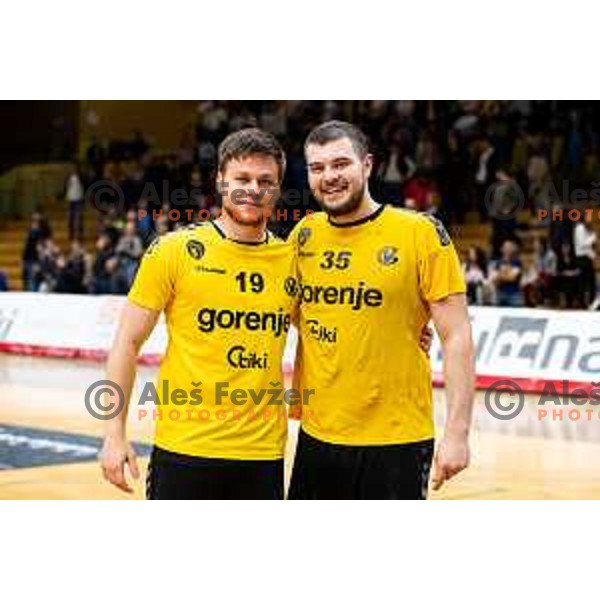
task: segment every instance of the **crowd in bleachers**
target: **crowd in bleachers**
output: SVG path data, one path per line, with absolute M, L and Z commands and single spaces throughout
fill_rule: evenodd
M 284 189 L 299 191 L 305 200 L 299 208 L 317 208 L 309 194 L 303 155 L 303 142 L 309 130 L 322 121 L 338 118 L 353 121 L 370 136 L 375 162 L 370 185 L 375 199 L 433 214 L 452 225 L 462 224 L 470 213 L 491 229 L 491 236 L 481 248 L 472 248 L 463 260 L 471 302 L 480 304 L 586 307 L 595 299 L 594 234 L 587 226 L 566 221 L 541 221 L 525 226 L 515 217 L 495 219 L 489 215 L 489 190 L 500 184 L 518 186 L 524 200 L 522 210 L 534 213 L 535 209 L 559 206 L 563 180 L 586 190 L 600 179 L 600 109 L 593 103 L 519 101 L 418 102 L 414 101 L 267 101 L 245 102 L 208 101 L 199 103 L 196 127 L 183 132 L 177 152 L 160 155 L 140 131 L 127 140 L 92 140 L 85 155 L 66 181 L 64 197 L 72 247 L 65 253 L 56 247 L 42 215 L 35 214 L 24 251 L 24 282 L 29 290 L 84 293 L 127 293 L 141 255 L 154 236 L 186 224 L 185 208 L 214 212 L 219 202 L 214 185 L 218 143 L 226 134 L 245 126 L 258 126 L 273 132 L 281 141 L 288 155 Z M 86 191 L 97 181 L 109 181 L 123 193 L 118 202 L 105 204 L 100 212 L 92 210 Z M 524 227 L 536 229 L 535 259 L 526 266 L 521 256 Z M 295 224 L 290 210 L 286 218 L 274 220 L 271 226 L 284 238 Z M 85 228 L 93 228 L 97 249 L 91 257 L 80 244 Z M 182 221 L 174 222 L 165 216 L 180 190 L 177 208 L 182 210 Z M 136 209 L 165 209 L 163 217 L 138 219 Z
M 519 256 L 519 245 L 513 240 L 508 239 L 503 242 L 498 259 L 488 260 L 486 253 L 479 247 L 471 245 L 463 263 L 469 304 L 517 307 L 584 308 L 595 308 L 596 288 L 596 279 L 594 267 L 596 233 L 591 230 L 588 224 L 578 223 L 575 227 L 575 252 L 569 242 L 565 241 L 556 251 L 546 238 L 535 238 L 533 258 L 527 266 Z

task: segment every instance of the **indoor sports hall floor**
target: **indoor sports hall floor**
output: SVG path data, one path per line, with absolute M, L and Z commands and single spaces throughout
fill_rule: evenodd
M 0 355 L 0 499 L 89 499 L 132 498 L 103 482 L 95 457 L 101 442 L 102 422 L 90 417 L 85 408 L 83 399 L 86 388 L 93 382 L 103 378 L 102 366 L 96 363 Z M 600 420 L 558 421 L 540 420 L 532 397 L 528 398 L 524 411 L 512 421 L 496 421 L 486 412 L 481 392 L 477 399 L 472 440 L 472 467 L 431 498 L 494 499 L 545 498 L 600 498 L 600 471 L 597 466 L 600 449 Z M 130 438 L 139 444 L 138 451 L 147 457 L 152 432 L 152 422 L 148 419 L 141 421 L 130 419 Z M 443 391 L 436 390 L 437 421 L 443 423 Z M 153 380 L 156 368 L 140 367 L 139 382 Z M 292 424 L 287 457 L 293 456 L 297 425 Z M 133 498 L 144 498 L 143 477 L 137 485 Z

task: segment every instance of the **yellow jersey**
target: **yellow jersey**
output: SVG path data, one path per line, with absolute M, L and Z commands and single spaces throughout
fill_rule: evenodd
M 283 456 L 287 432 L 287 404 L 284 395 L 281 362 L 295 300 L 290 292 L 288 279 L 293 273 L 293 249 L 268 233 L 266 243 L 247 244 L 228 239 L 215 223 L 211 222 L 170 234 L 156 240 L 145 253 L 128 298 L 135 305 L 165 313 L 169 344 L 160 366 L 159 380 L 156 389 L 159 404 L 144 402 L 142 407 L 156 416 L 155 444 L 163 449 L 192 456 L 244 460 L 277 459 Z
M 382 206 L 370 216 L 350 224 L 339 225 L 330 222 L 326 214 L 318 213 L 300 222 L 290 236 L 297 258 L 300 303 L 299 340 L 295 372 L 295 387 L 315 389 L 309 412 L 302 414 L 302 427 L 310 435 L 322 441 L 347 445 L 379 445 L 409 443 L 431 438 L 434 434 L 430 362 L 419 344 L 420 333 L 430 319 L 430 304 L 452 294 L 465 292 L 465 284 L 456 252 L 443 225 L 435 219 L 413 211 Z

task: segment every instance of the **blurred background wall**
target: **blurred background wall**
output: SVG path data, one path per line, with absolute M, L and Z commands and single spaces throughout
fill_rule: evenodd
M 94 134 L 101 139 L 129 139 L 135 130 L 141 131 L 152 140 L 154 147 L 162 151 L 169 151 L 177 148 L 180 141 L 181 132 L 189 125 L 193 125 L 196 108 L 198 101 L 110 101 L 87 100 L 79 102 L 79 147 L 84 150 Z
M 78 148 L 80 101 L 0 101 L 0 174 L 19 164 L 67 160 Z

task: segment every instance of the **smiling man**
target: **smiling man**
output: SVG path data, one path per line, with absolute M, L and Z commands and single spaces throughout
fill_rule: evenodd
M 437 488 L 469 464 L 468 438 L 473 400 L 473 349 L 462 274 L 452 242 L 441 223 L 416 212 L 383 206 L 372 200 L 367 183 L 373 165 L 364 134 L 350 123 L 331 121 L 316 128 L 309 135 L 304 146 L 311 190 L 324 211 L 300 223 L 291 235 L 296 248 L 301 305 L 295 387 L 320 390 L 312 405 L 310 420 L 303 417 L 289 495 L 293 499 L 364 498 L 415 499 L 426 498 L 431 464 L 434 459 L 433 486 Z M 435 454 L 430 361 L 419 345 L 420 332 L 432 317 L 442 343 L 448 408 L 445 429 Z
M 168 333 L 168 346 L 160 368 L 158 391 L 167 381 L 170 390 L 179 389 L 185 398 L 159 398 L 162 416 L 156 420 L 155 440 L 147 478 L 147 498 L 156 499 L 283 499 L 283 457 L 287 431 L 287 408 L 233 396 L 232 390 L 248 390 L 260 399 L 261 392 L 283 384 L 281 361 L 295 301 L 285 288 L 285 280 L 293 274 L 293 250 L 266 230 L 267 217 L 277 197 L 285 168 L 285 156 L 274 136 L 257 129 L 245 129 L 229 135 L 219 147 L 218 183 L 224 201 L 221 219 L 170 234 L 152 244 L 145 254 L 129 295 L 108 361 L 107 378 L 119 384 L 128 399 L 132 391 L 137 354 L 164 311 Z M 109 422 L 100 461 L 106 479 L 124 491 L 133 491 L 125 478 L 125 464 L 135 478 L 139 473 L 134 452 L 126 437 L 126 409 Z

